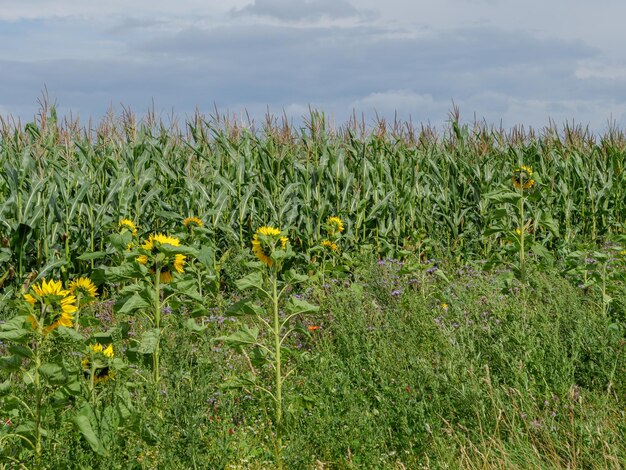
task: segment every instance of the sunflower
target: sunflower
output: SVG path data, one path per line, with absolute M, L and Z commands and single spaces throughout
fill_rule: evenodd
M 98 296 L 97 289 L 93 282 L 89 278 L 83 277 L 73 280 L 69 285 L 69 292 L 75 295 L 79 295 L 83 298 L 93 300 Z
M 135 224 L 129 219 L 121 219 L 118 224 L 118 228 L 120 231 L 125 230 L 127 230 L 131 232 L 133 236 L 137 236 L 137 228 Z
M 142 243 L 141 248 L 147 254 L 141 254 L 136 257 L 136 261 L 140 264 L 146 265 L 151 264 L 151 272 L 155 272 L 157 266 L 156 261 L 153 257 L 159 253 L 159 248 L 163 245 L 168 245 L 176 247 L 180 246 L 180 239 L 159 233 L 156 234 L 152 234 Z M 184 266 L 186 263 L 186 255 L 178 253 L 172 256 L 168 255 L 164 260 L 159 263 L 161 270 L 160 281 L 167 284 L 173 280 L 172 270 L 178 273 L 184 273 Z
M 186 256 L 181 254 L 175 254 L 173 265 L 173 266 L 176 271 L 177 272 L 182 274 L 184 271 L 184 266 L 186 262 Z
M 287 246 L 288 238 L 284 236 L 281 236 L 281 232 L 279 229 L 269 226 L 264 226 L 259 228 L 253 236 L 252 245 L 252 251 L 259 260 L 270 267 L 273 265 L 273 260 L 271 259 L 271 255 L 274 249 L 280 244 L 280 248 L 284 250 Z
M 27 319 L 34 329 L 40 328 L 39 322 L 43 320 L 42 330 L 45 335 L 60 326 L 69 327 L 73 327 L 73 314 L 79 309 L 76 305 L 76 297 L 68 290 L 63 289 L 61 281 L 47 280 L 43 279 L 41 283 L 33 285 L 30 293 L 24 294 L 24 300 L 34 306 L 39 302 L 42 312 L 42 318 L 37 318 L 33 313 Z
M 88 378 L 91 376 L 92 370 L 92 360 L 94 365 L 93 374 L 94 384 L 105 383 L 110 379 L 112 379 L 114 374 L 110 366 L 110 360 L 114 358 L 114 352 L 112 344 L 109 344 L 106 348 L 100 343 L 89 344 L 90 353 L 89 356 L 84 357 L 81 363 L 84 375 Z
M 329 240 L 324 240 L 321 242 L 321 246 L 326 248 L 330 250 L 331 251 L 337 251 L 338 247 L 337 244 Z
M 150 234 L 147 240 L 145 240 L 141 247 L 147 251 L 153 252 L 158 249 L 158 245 L 168 244 L 172 246 L 180 246 L 180 241 L 178 238 L 162 234 L 161 232 L 156 234 Z
M 204 225 L 203 224 L 202 220 L 197 217 L 193 216 L 192 217 L 188 217 L 183 220 L 183 225 L 189 229 L 190 229 L 195 226 L 197 227 L 201 227 Z
M 160 276 L 160 282 L 164 284 L 166 284 L 172 282 L 173 278 L 171 271 L 167 270 L 163 271 L 161 271 Z
M 340 233 L 344 231 L 344 225 L 342 221 L 339 217 L 335 216 L 332 216 L 327 219 L 326 223 L 327 227 L 327 231 L 330 235 L 334 235 L 336 233 Z
M 535 183 L 535 181 L 532 177 L 533 173 L 532 167 L 523 165 L 519 168 L 516 168 L 513 173 L 512 180 L 513 185 L 518 189 L 530 189 Z

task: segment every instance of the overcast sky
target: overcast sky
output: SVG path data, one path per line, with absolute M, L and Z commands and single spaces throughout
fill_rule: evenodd
M 355 109 L 371 123 L 376 114 L 421 122 L 444 123 L 454 101 L 459 106 L 463 119 L 485 118 L 487 122 L 508 127 L 519 124 L 543 127 L 549 120 L 587 124 L 599 132 L 606 128 L 609 119 L 626 128 L 626 3 L 622 0 L 527 0 L 523 3 L 516 0 L 203 0 L 0 0 L 0 114 L 30 119 L 38 109 L 37 100 L 45 86 L 61 112 L 100 119 L 111 105 L 119 112 L 122 104 L 142 115 L 154 100 L 156 111 L 167 117 L 172 111 L 183 118 L 197 108 L 208 113 L 214 109 L 240 116 L 244 107 L 255 118 L 263 115 L 266 109 L 298 118 L 311 106 L 324 111 L 340 125 Z

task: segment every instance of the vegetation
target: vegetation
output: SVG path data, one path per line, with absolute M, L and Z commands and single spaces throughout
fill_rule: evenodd
M 626 357 L 626 134 L 615 128 L 598 137 L 581 128 L 548 128 L 539 133 L 461 124 L 455 111 L 441 136 L 432 128 L 380 121 L 369 133 L 355 120 L 339 130 L 328 127 L 322 114 L 314 112 L 298 131 L 270 116 L 259 130 L 216 116 L 209 120 L 197 115 L 182 128 L 165 125 L 150 115 L 140 124 L 131 114 L 106 118 L 94 131 L 74 122 L 58 123 L 55 110 L 45 105 L 38 119 L 24 126 L 0 119 L 0 466 L 12 468 L 620 468 L 626 461 Z

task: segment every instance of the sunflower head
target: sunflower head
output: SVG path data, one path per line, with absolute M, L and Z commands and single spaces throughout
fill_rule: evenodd
M 160 282 L 163 284 L 167 284 L 172 282 L 173 280 L 173 276 L 171 271 L 169 270 L 165 270 L 160 272 Z
M 329 240 L 324 240 L 321 242 L 321 246 L 329 250 L 330 251 L 336 251 L 339 249 L 338 248 L 337 244 Z
M 189 217 L 188 217 L 183 220 L 183 224 L 188 230 L 192 230 L 194 226 L 195 227 L 200 227 L 204 226 L 202 220 L 197 217 L 193 216 Z
M 163 233 L 157 233 L 155 234 L 150 234 L 148 238 L 142 243 L 141 248 L 145 251 L 152 253 L 150 254 L 155 254 L 159 252 L 159 248 L 163 245 L 170 245 L 175 247 L 180 246 L 180 241 L 178 238 L 162 234 Z
M 137 228 L 133 221 L 125 218 L 120 220 L 118 226 L 118 230 L 121 232 L 125 230 L 129 231 L 134 236 L 138 235 L 137 234 Z
M 344 225 L 342 221 L 338 216 L 332 216 L 327 219 L 326 224 L 326 230 L 329 235 L 334 235 L 340 233 L 344 231 Z
M 83 358 L 81 363 L 85 377 L 90 379 L 92 372 L 95 385 L 96 384 L 101 383 L 103 384 L 113 378 L 113 372 L 111 368 L 111 361 L 114 357 L 113 345 L 110 344 L 106 347 L 99 343 L 94 343 L 89 345 L 88 354 Z
M 72 281 L 69 286 L 69 292 L 76 296 L 80 295 L 81 299 L 87 302 L 93 302 L 98 295 L 97 289 L 93 282 L 88 278 L 84 277 L 80 277 Z
M 276 249 L 286 250 L 288 243 L 288 239 L 279 229 L 269 226 L 262 226 L 255 233 L 252 240 L 252 250 L 256 257 L 263 263 L 269 267 L 273 266 L 273 261 L 271 257 Z
M 167 284 L 173 280 L 172 271 L 182 274 L 184 271 L 184 266 L 186 263 L 186 255 L 164 251 L 162 247 L 168 245 L 172 247 L 180 247 L 180 239 L 159 233 L 156 234 L 151 234 L 142 244 L 140 250 L 143 253 L 137 256 L 136 261 L 140 264 L 149 265 L 153 273 L 159 266 L 161 271 L 160 281 Z
M 536 181 L 532 178 L 533 174 L 533 169 L 529 166 L 523 165 L 514 170 L 512 177 L 512 182 L 514 186 L 518 189 L 526 190 L 532 188 Z
M 35 308 L 35 312 L 30 315 L 27 320 L 35 330 L 41 329 L 42 334 L 47 334 L 60 326 L 69 327 L 73 327 L 73 314 L 79 309 L 76 305 L 76 297 L 68 290 L 63 289 L 61 281 L 49 280 L 43 279 L 41 282 L 32 286 L 30 292 L 24 295 L 24 300 Z

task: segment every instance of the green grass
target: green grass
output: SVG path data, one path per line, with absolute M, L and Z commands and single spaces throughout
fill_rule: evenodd
M 591 310 L 589 298 L 554 273 L 534 273 L 526 301 L 520 293 L 502 294 L 497 277 L 466 269 L 452 275 L 451 284 L 435 283 L 429 291 L 446 297 L 447 311 L 434 296 L 425 298 L 403 278 L 397 279 L 395 264 L 366 263 L 356 272 L 354 281 L 331 282 L 331 286 L 310 288 L 306 295 L 321 304 L 321 312 L 309 322 L 323 327 L 308 336 L 295 337 L 291 346 L 305 352 L 296 359 L 299 372 L 288 381 L 285 464 L 289 468 L 619 468 L 626 459 L 624 401 L 626 394 L 626 366 L 624 338 L 611 329 L 611 320 Z M 230 390 L 219 388 L 224 379 L 247 367 L 241 357 L 223 348 L 211 339 L 233 329 L 237 323 L 216 318 L 202 334 L 194 334 L 180 326 L 180 319 L 170 316 L 165 320 L 169 332 L 163 346 L 162 398 L 158 411 L 150 404 L 150 396 L 139 382 L 131 391 L 137 419 L 120 431 L 118 440 L 111 444 L 111 456 L 99 465 L 80 436 L 70 428 L 56 429 L 47 456 L 51 468 L 85 468 L 273 468 L 271 405 L 251 390 Z M 115 379 L 133 381 L 133 371 Z M 114 380 L 108 393 L 116 393 Z

